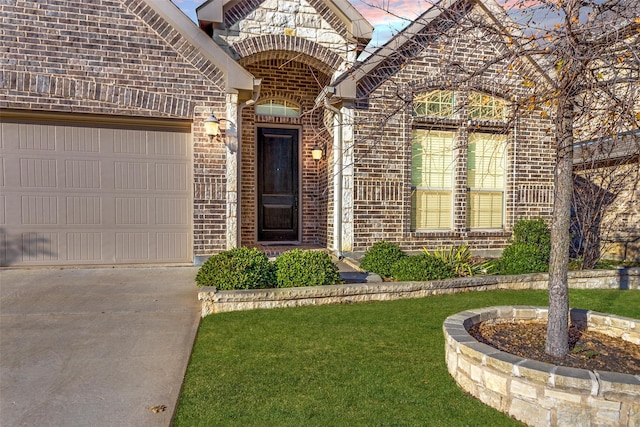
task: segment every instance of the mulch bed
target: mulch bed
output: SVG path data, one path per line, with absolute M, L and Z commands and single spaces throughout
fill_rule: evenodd
M 556 365 L 593 370 L 598 370 L 640 375 L 640 346 L 624 340 L 593 331 L 572 326 L 569 331 L 569 354 L 563 358 L 554 358 L 545 353 L 546 330 L 547 326 L 546 322 L 530 321 L 488 321 L 474 325 L 469 332 L 477 340 L 492 346 L 502 351 L 528 359 L 540 361 Z

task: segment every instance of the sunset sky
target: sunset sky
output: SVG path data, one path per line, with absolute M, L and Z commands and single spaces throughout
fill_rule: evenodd
M 368 50 L 374 47 L 379 46 L 390 39 L 392 35 L 396 33 L 428 9 L 435 0 L 348 0 L 374 27 L 374 34 Z M 541 24 L 545 27 L 552 28 L 554 23 L 560 22 L 560 17 L 555 13 L 553 8 L 538 8 L 539 4 L 536 0 L 497 0 L 507 8 L 512 10 L 508 14 L 516 21 L 522 19 L 527 20 L 532 18 L 533 23 Z M 194 21 L 197 21 L 195 9 L 206 0 L 172 0 L 181 10 Z
M 375 27 L 374 36 L 374 41 L 379 43 L 387 40 L 393 32 L 402 28 L 409 20 L 413 20 L 422 12 L 428 8 L 428 3 L 420 0 L 349 0 L 368 21 Z M 179 8 L 193 20 L 196 21 L 195 9 L 206 0 L 172 0 Z M 384 11 L 389 10 L 391 14 Z

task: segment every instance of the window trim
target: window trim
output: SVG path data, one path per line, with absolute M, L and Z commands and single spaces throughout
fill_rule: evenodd
M 423 233 L 434 236 L 444 233 L 453 233 L 457 235 L 462 232 L 471 233 L 505 233 L 507 217 L 509 170 L 509 153 L 508 149 L 511 132 L 505 125 L 510 115 L 511 104 L 509 100 L 484 91 L 436 89 L 431 91 L 423 90 L 414 92 L 414 102 L 411 108 L 412 125 L 409 130 L 411 141 L 409 152 L 409 179 L 411 183 L 408 224 L 411 233 Z M 448 132 L 452 134 L 451 147 L 451 186 L 447 188 L 414 186 L 414 136 L 416 131 L 435 132 Z M 470 188 L 469 183 L 469 146 L 472 134 L 496 135 L 500 140 L 502 154 L 501 159 L 501 186 L 497 188 Z M 448 191 L 451 202 L 449 224 L 449 228 L 418 228 L 416 218 L 417 203 L 416 199 L 418 191 L 430 191 L 435 192 Z M 499 193 L 501 197 L 500 227 L 471 227 L 471 195 L 480 193 Z M 452 114 L 447 116 L 426 116 L 427 107 L 422 107 L 426 114 L 417 114 L 415 103 L 417 97 L 426 96 L 437 91 L 451 92 L 452 102 Z M 493 103 L 500 102 L 503 106 L 503 114 L 498 117 L 471 117 L 470 98 L 472 92 L 484 96 L 489 96 Z M 463 167 L 465 172 L 465 185 L 461 187 L 456 174 Z M 456 205 L 456 200 L 460 200 L 466 190 L 464 196 L 466 200 L 464 208 Z M 465 150 L 464 156 L 455 153 L 460 149 Z M 490 217 L 496 212 L 492 207 Z M 462 98 L 464 105 L 459 103 Z
M 293 101 L 284 98 L 276 97 L 269 98 L 263 99 L 256 102 L 255 107 L 255 112 L 256 116 L 271 117 L 301 118 L 301 106 Z M 291 115 L 287 114 L 274 114 L 274 107 L 279 107 L 283 111 L 292 111 L 296 114 Z M 268 108 L 270 112 L 260 112 L 261 107 Z
M 456 130 L 412 128 L 411 161 L 411 204 L 410 229 L 415 232 L 448 232 L 453 230 L 454 220 L 455 198 L 455 165 L 456 159 L 454 153 L 455 142 L 458 135 Z M 421 131 L 426 133 L 425 138 L 431 133 L 445 134 L 450 134 L 449 165 L 449 187 L 427 187 L 413 184 L 413 180 L 414 166 L 413 161 L 414 157 L 413 152 L 415 133 L 417 131 Z M 414 198 L 418 197 L 418 191 L 436 193 L 448 193 L 449 199 L 449 207 L 448 226 L 436 228 L 421 228 L 417 227 L 416 214 Z

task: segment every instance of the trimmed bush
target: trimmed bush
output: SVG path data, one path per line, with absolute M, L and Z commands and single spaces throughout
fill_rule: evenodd
M 456 277 L 454 269 L 442 260 L 438 258 L 425 254 L 404 257 L 395 263 L 391 270 L 393 277 L 400 281 L 416 281 L 439 280 Z
M 274 267 L 265 254 L 255 248 L 250 249 L 242 247 L 222 252 L 211 257 L 202 265 L 196 276 L 196 282 L 198 286 L 213 286 L 221 290 L 250 289 L 273 288 L 275 283 Z
M 318 251 L 294 249 L 286 252 L 277 257 L 275 262 L 276 270 L 276 279 L 277 287 L 284 288 L 293 287 L 312 286 L 330 285 L 342 283 L 336 266 L 332 261 L 330 255 L 322 251 Z
M 539 246 L 543 248 L 550 248 L 551 241 L 550 230 L 545 221 L 541 218 L 530 220 L 518 220 L 514 226 L 513 231 L 513 239 L 514 243 L 520 243 Z
M 550 230 L 544 221 L 541 218 L 533 220 L 520 220 L 516 222 L 513 232 L 513 242 L 509 246 L 505 248 L 500 259 L 497 263 L 497 268 L 500 274 L 506 275 L 515 274 L 523 274 L 541 272 L 547 272 L 549 267 L 549 261 L 551 248 L 550 237 Z
M 377 273 L 382 277 L 387 278 L 392 276 L 391 270 L 394 264 L 407 256 L 396 244 L 384 241 L 380 241 L 375 243 L 364 255 L 359 266 L 363 269 L 369 272 Z
M 514 243 L 504 249 L 502 256 L 498 262 L 498 267 L 500 274 L 507 275 L 523 274 L 541 272 L 547 272 L 548 268 L 549 258 L 537 246 L 520 243 Z

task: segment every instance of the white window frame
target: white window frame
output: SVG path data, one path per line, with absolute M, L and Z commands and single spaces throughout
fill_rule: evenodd
M 257 102 L 255 106 L 255 114 L 261 116 L 286 117 L 295 118 L 299 118 L 301 114 L 301 109 L 299 105 L 286 99 L 278 98 L 269 98 Z M 287 112 L 292 112 L 291 114 L 287 114 Z
M 417 231 L 435 231 L 452 230 L 453 226 L 454 206 L 455 161 L 453 149 L 457 135 L 455 131 L 442 131 L 419 129 L 413 129 L 412 134 L 412 160 L 411 164 L 412 184 L 411 217 L 411 229 Z M 414 152 L 416 144 L 420 144 L 423 149 L 428 139 L 432 134 L 436 138 L 441 138 L 445 140 L 449 139 L 448 158 L 444 156 L 439 156 L 444 163 L 448 161 L 449 165 L 443 164 L 442 184 L 446 184 L 447 180 L 449 185 L 428 185 L 431 180 L 431 175 L 427 172 L 425 177 L 416 182 L 415 175 L 416 174 L 415 165 L 416 156 Z M 417 198 L 423 195 L 428 196 L 428 192 L 434 195 L 441 194 L 439 195 L 448 194 L 449 200 L 448 214 L 448 218 L 438 216 L 437 226 L 422 226 L 427 221 L 418 221 L 418 203 Z M 425 175 L 425 165 L 428 161 L 429 154 L 423 151 L 420 159 L 422 163 L 422 174 Z M 446 143 L 442 143 L 440 152 L 443 153 L 446 149 Z M 420 134 L 423 134 L 421 141 L 416 141 Z M 428 215 L 428 210 L 422 215 Z
M 467 155 L 467 199 L 466 216 L 467 228 L 471 230 L 495 230 L 504 229 L 506 200 L 505 201 L 507 172 L 506 155 L 507 135 L 501 134 L 495 134 L 484 132 L 472 132 L 468 134 Z M 500 194 L 500 225 L 493 221 L 493 210 L 489 210 L 489 224 L 485 223 L 481 224 L 475 223 L 478 210 L 472 209 L 473 198 L 482 194 Z M 474 144 L 478 144 L 473 140 L 485 140 L 488 138 L 500 141 L 493 144 L 493 149 L 500 149 L 501 152 L 499 158 L 492 155 L 488 156 L 484 155 L 481 159 L 489 159 L 489 163 L 499 161 L 501 165 L 485 165 L 483 160 L 481 167 L 484 167 L 484 171 L 478 171 L 478 168 L 470 168 L 471 156 L 471 148 Z M 487 169 L 495 171 L 501 170 L 500 175 L 495 174 L 498 179 L 494 179 L 493 186 L 479 186 L 475 180 L 471 176 L 471 171 L 474 171 L 474 176 L 478 176 L 477 172 L 486 172 Z M 478 155 L 473 157 L 478 160 Z

